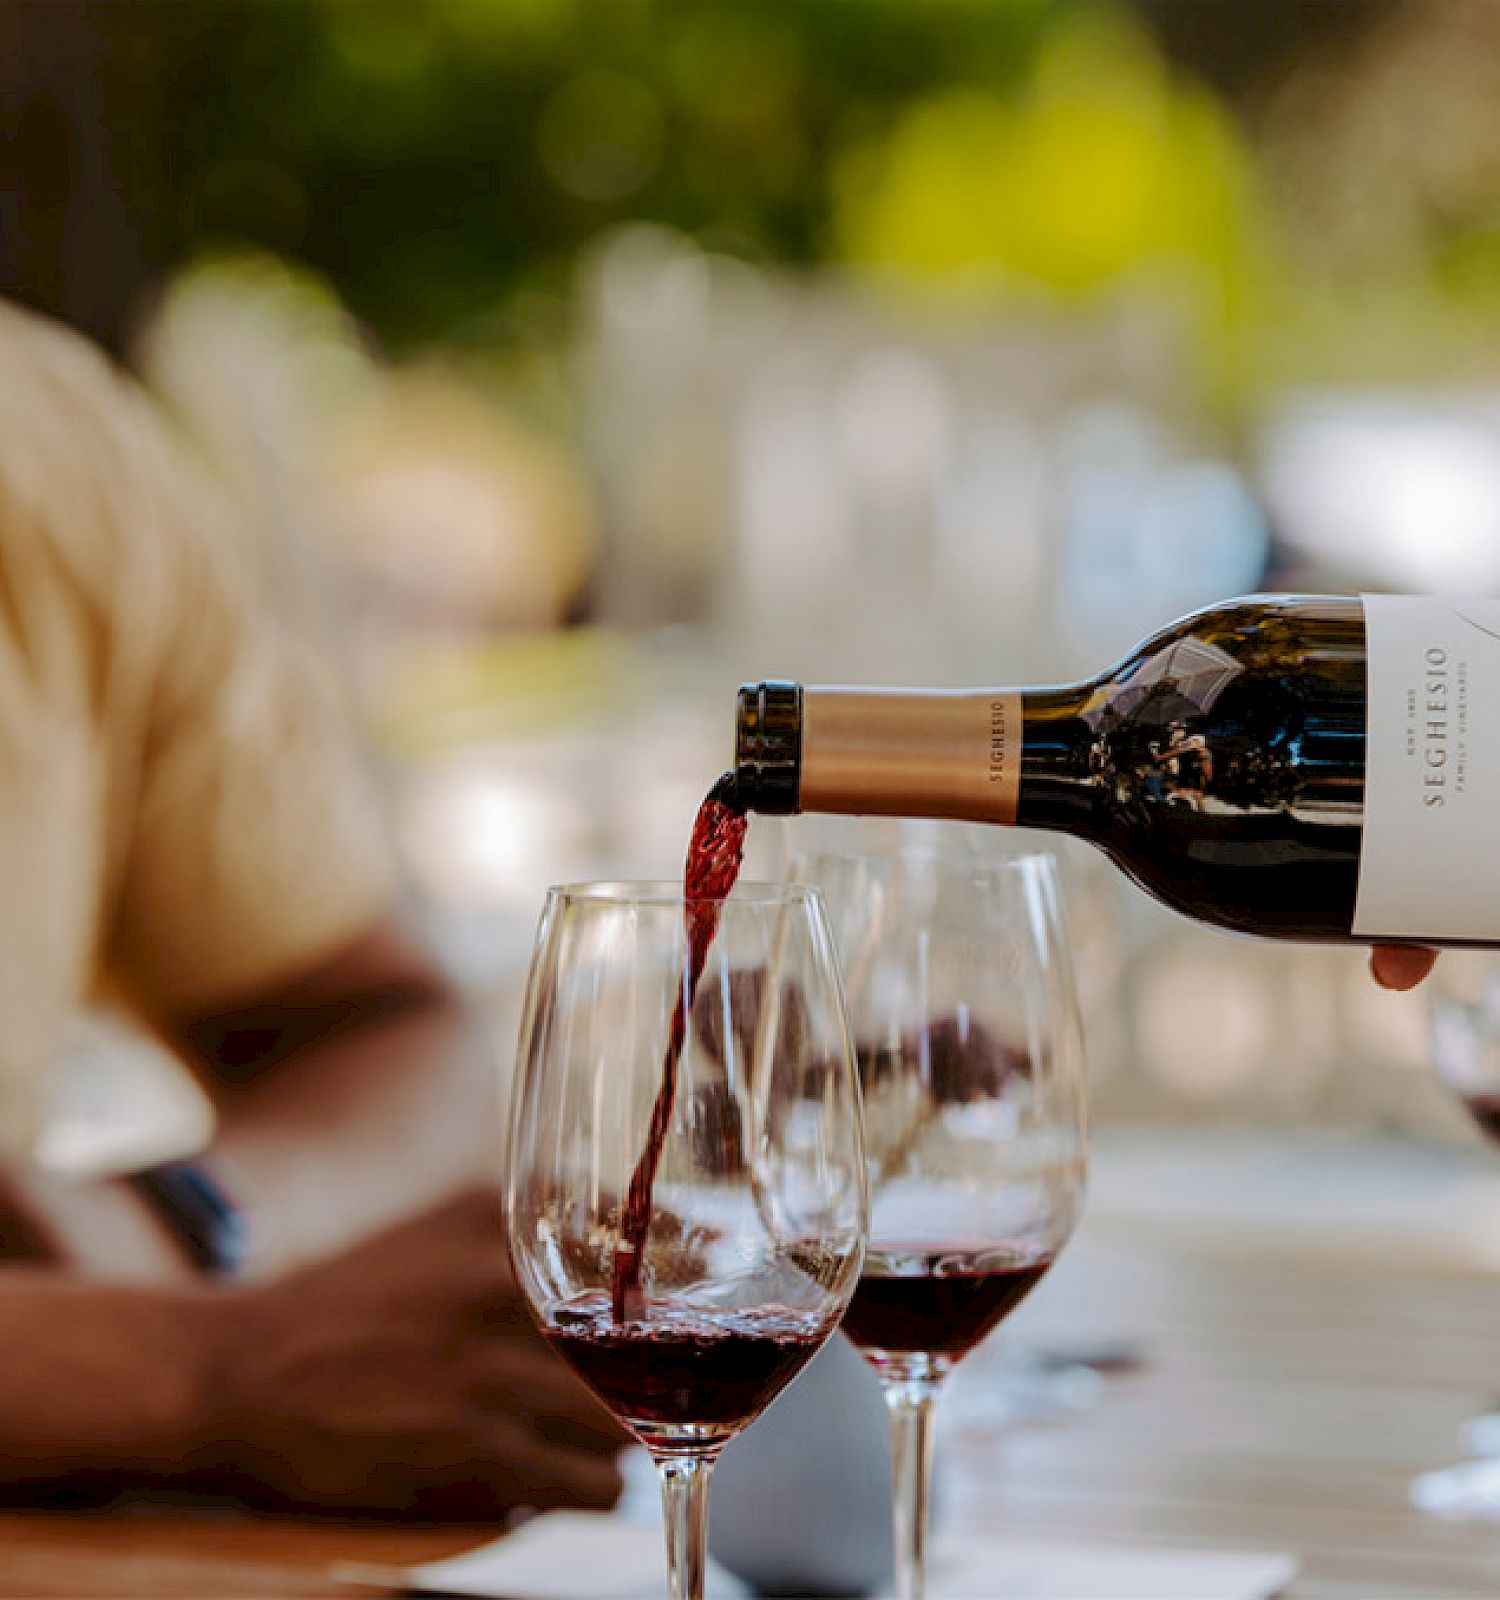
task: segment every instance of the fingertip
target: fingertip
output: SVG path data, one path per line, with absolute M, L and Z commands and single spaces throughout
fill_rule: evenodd
M 1375 982 L 1388 990 L 1402 992 L 1412 989 L 1430 973 L 1436 960 L 1436 952 L 1412 947 L 1384 946 L 1375 948 L 1371 953 L 1370 966 Z

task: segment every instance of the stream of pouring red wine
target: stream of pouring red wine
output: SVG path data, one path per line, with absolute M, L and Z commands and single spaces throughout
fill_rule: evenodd
M 655 1180 L 674 1105 L 678 1064 L 686 1033 L 687 1021 L 709 949 L 719 925 L 723 904 L 738 877 L 748 818 L 736 799 L 732 774 L 725 774 L 711 789 L 697 814 L 689 845 L 684 875 L 687 975 L 675 1003 L 645 1147 L 633 1173 L 621 1221 L 621 1234 L 614 1261 L 611 1310 L 616 1323 L 638 1315 L 643 1308 L 641 1276 L 645 1244 L 651 1221 Z

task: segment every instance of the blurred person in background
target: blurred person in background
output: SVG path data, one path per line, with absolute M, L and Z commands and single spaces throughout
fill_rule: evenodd
M 0 818 L 0 988 L 7 1028 L 0 1054 L 0 1131 L 8 1151 L 0 1289 L 0 1486 L 28 1495 L 65 1486 L 196 1485 L 274 1504 L 481 1518 L 518 1505 L 608 1505 L 616 1497 L 618 1432 L 544 1345 L 506 1271 L 492 1194 L 496 1087 L 447 985 L 406 931 L 366 780 L 308 661 L 256 603 L 229 520 L 143 396 L 79 338 L 15 308 L 0 307 Z M 126 1182 L 63 1186 L 27 1163 L 69 1016 L 99 995 L 127 1008 L 188 1065 L 217 1110 L 217 1137 L 184 1190 Z M 199 1276 L 206 1213 L 222 1222 L 243 1206 L 259 1246 L 244 1286 L 211 1287 Z
M 7 1028 L 0 1065 L 0 1492 L 36 1498 L 166 1484 L 296 1507 L 489 1519 L 516 1505 L 607 1505 L 617 1496 L 619 1431 L 543 1344 L 507 1274 L 493 1191 L 498 1086 L 447 983 L 409 934 L 366 775 L 288 618 L 270 616 L 252 575 L 254 545 L 145 397 L 77 336 L 0 301 L 0 988 Z M 117 355 L 163 268 L 158 237 L 178 208 L 167 155 L 145 130 L 157 12 L 60 0 L 46 6 L 0 3 L 0 293 L 66 321 Z M 98 998 L 131 1013 L 191 1070 L 218 1114 L 214 1146 L 187 1169 L 95 1184 L 64 1183 L 31 1160 L 71 1016 Z M 254 1241 L 248 1264 L 226 1287 L 203 1273 L 231 1267 L 236 1225 Z

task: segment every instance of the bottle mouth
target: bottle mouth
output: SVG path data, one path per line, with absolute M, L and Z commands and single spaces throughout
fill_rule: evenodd
M 801 762 L 802 688 L 796 682 L 768 680 L 740 687 L 737 708 L 734 776 L 737 799 L 748 810 L 774 814 L 793 814 L 799 810 Z

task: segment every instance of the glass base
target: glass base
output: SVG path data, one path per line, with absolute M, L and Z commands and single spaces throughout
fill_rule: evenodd
M 1431 1515 L 1452 1520 L 1474 1520 L 1500 1523 L 1500 1459 L 1490 1457 L 1423 1474 L 1412 1481 L 1409 1491 L 1411 1503 L 1418 1509 Z

